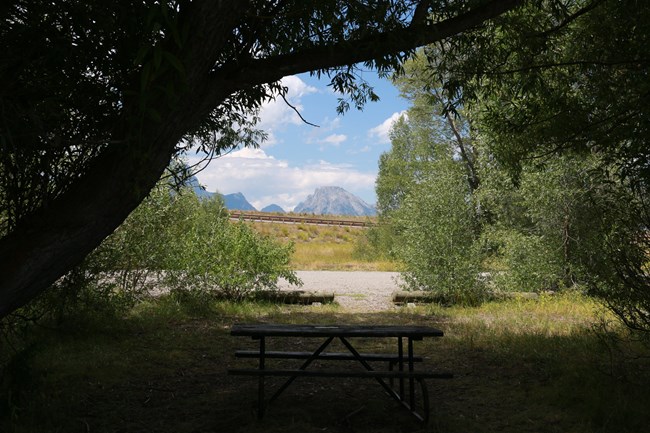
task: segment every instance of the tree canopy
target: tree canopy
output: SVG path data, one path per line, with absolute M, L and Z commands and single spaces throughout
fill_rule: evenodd
M 284 76 L 311 71 L 330 78 L 333 89 L 348 96 L 339 107 L 342 111 L 377 97 L 369 86 L 358 79 L 356 63 L 384 73 L 394 68 L 417 47 L 485 26 L 486 22 L 522 4 L 524 0 L 434 1 L 420 0 L 341 1 L 337 0 L 247 0 L 227 1 L 151 0 L 110 2 L 17 0 L 4 3 L 0 10 L 0 44 L 3 53 L 0 68 L 0 269 L 0 318 L 36 296 L 78 263 L 121 223 L 149 193 L 173 157 L 197 148 L 209 157 L 240 144 L 252 145 L 264 137 L 255 127 L 256 112 L 264 101 L 284 96 L 286 90 L 278 82 Z
M 650 280 L 647 268 L 650 243 L 647 231 L 650 224 L 647 195 L 650 176 L 648 146 L 648 45 L 650 8 L 646 2 L 631 1 L 587 0 L 561 3 L 529 3 L 478 30 L 425 47 L 417 63 L 408 63 L 398 83 L 409 83 L 408 97 L 413 103 L 412 110 L 431 111 L 440 117 L 427 120 L 429 128 L 440 129 L 440 122 L 451 114 L 458 123 L 471 118 L 469 130 L 474 158 L 466 159 L 461 149 L 447 159 L 450 166 L 474 161 L 477 187 L 463 193 L 467 204 L 475 202 L 480 248 L 464 250 L 480 252 L 482 264 L 500 290 L 560 290 L 575 287 L 597 296 L 631 328 L 650 331 Z M 400 216 L 394 209 L 400 206 L 408 209 L 407 217 L 416 210 L 441 209 L 417 219 L 397 218 L 397 231 L 409 235 L 417 253 L 403 254 L 409 273 L 425 272 L 410 281 L 415 288 L 428 288 L 427 278 L 441 273 L 438 266 L 427 268 L 438 256 L 416 244 L 427 236 L 431 245 L 453 239 L 450 227 L 435 232 L 429 228 L 444 225 L 439 215 L 452 220 L 451 211 L 461 209 L 460 200 L 449 210 L 446 201 L 453 189 L 451 182 L 442 188 L 435 186 L 451 173 L 442 164 L 424 164 L 436 181 L 417 194 L 424 195 L 437 188 L 438 192 L 413 208 L 409 190 L 414 191 L 427 181 L 414 162 L 441 157 L 432 150 L 444 142 L 428 132 L 429 148 L 418 140 L 425 128 L 409 120 L 395 125 L 392 151 L 382 156 L 377 187 L 381 211 Z M 440 291 L 447 287 L 439 281 L 432 289 Z
M 616 166 L 620 174 L 640 185 L 647 184 L 650 175 L 648 138 L 650 134 L 650 116 L 648 71 L 650 67 L 650 9 L 646 2 L 635 0 L 581 0 L 551 4 L 539 9 L 530 4 L 477 32 L 467 33 L 429 49 L 429 57 L 437 76 L 441 77 L 453 106 L 466 106 L 480 100 L 480 120 L 489 132 L 486 136 L 496 156 L 515 170 L 521 161 L 542 159 L 547 155 L 568 150 L 599 153 L 608 162 Z

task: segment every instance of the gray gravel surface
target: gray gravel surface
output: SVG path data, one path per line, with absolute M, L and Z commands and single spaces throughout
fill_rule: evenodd
M 376 272 L 356 271 L 352 272 L 338 271 L 296 271 L 297 276 L 304 282 L 302 287 L 291 286 L 284 280 L 280 281 L 280 290 L 299 290 L 319 292 L 330 292 L 335 294 L 335 301 L 347 310 L 360 311 L 376 311 L 389 310 L 395 308 L 391 300 L 392 293 L 399 290 L 399 272 Z

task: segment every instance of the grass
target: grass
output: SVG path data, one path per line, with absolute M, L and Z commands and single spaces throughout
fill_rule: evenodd
M 647 350 L 635 344 L 620 328 L 604 325 L 610 317 L 592 301 L 575 294 L 542 298 L 538 301 L 514 300 L 471 308 L 414 307 L 391 312 L 350 314 L 334 306 L 280 306 L 271 304 L 179 301 L 168 296 L 139 306 L 119 321 L 87 317 L 58 328 L 39 328 L 27 348 L 5 372 L 0 401 L 0 431 L 11 433 L 40 432 L 323 432 L 413 432 L 417 431 L 464 432 L 643 432 L 650 425 Z M 299 380 L 279 399 L 262 422 L 253 418 L 257 386 L 254 379 L 226 376 L 225 369 L 245 364 L 231 355 L 236 348 L 250 347 L 254 342 L 229 336 L 229 327 L 236 322 L 414 324 L 436 326 L 445 331 L 445 338 L 416 342 L 416 352 L 425 356 L 427 365 L 454 372 L 454 379 L 428 382 L 434 410 L 431 426 L 422 427 L 383 393 L 376 383 L 351 379 L 341 382 L 313 379 Z M 267 344 L 291 350 L 313 347 L 316 342 L 308 340 L 285 341 L 272 340 Z M 391 341 L 358 341 L 361 350 L 386 350 Z M 20 373 L 21 380 L 8 383 Z
M 290 263 L 292 268 L 298 270 L 362 271 L 398 271 L 398 264 L 387 260 L 370 260 L 362 258 L 357 252 L 357 246 L 365 234 L 365 229 L 356 227 L 323 226 L 306 224 L 292 224 L 257 222 L 250 222 L 251 226 L 258 232 L 283 242 L 294 242 L 295 250 Z

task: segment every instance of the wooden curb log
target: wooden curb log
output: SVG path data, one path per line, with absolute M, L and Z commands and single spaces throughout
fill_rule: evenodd
M 431 292 L 423 291 L 397 291 L 392 293 L 392 302 L 396 304 L 419 303 L 430 303 L 443 302 L 443 298 L 441 296 Z
M 254 295 L 255 299 L 260 300 L 281 303 L 306 305 L 316 303 L 332 303 L 334 300 L 334 293 L 322 292 L 290 291 L 261 291 Z
M 438 303 L 445 304 L 446 300 L 443 295 L 438 294 L 426 291 L 397 291 L 392 293 L 392 302 L 399 305 L 404 305 L 410 303 Z M 539 294 L 531 292 L 494 292 L 489 295 L 491 299 L 498 300 L 512 299 L 533 300 L 539 299 Z

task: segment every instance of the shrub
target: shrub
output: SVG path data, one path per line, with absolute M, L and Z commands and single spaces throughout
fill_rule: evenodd
M 396 214 L 399 237 L 396 247 L 397 255 L 405 265 L 406 270 L 403 275 L 407 288 L 413 290 L 426 290 L 435 292 L 437 296 L 446 299 L 450 302 L 471 304 L 479 302 L 484 297 L 484 287 L 478 278 L 480 258 L 476 234 L 474 209 L 467 190 L 467 183 L 459 166 L 451 161 L 441 161 L 424 180 L 409 191 L 400 209 Z
M 282 277 L 294 284 L 301 284 L 289 266 L 293 244 L 282 245 L 265 236 L 259 234 L 243 223 L 231 223 L 220 199 L 201 201 L 188 188 L 173 192 L 168 185 L 161 183 L 139 207 L 128 217 L 126 221 L 77 267 L 56 283 L 38 299 L 23 309 L 20 314 L 30 318 L 48 315 L 60 318 L 87 311 L 117 313 L 131 307 L 137 302 L 161 291 L 202 291 L 206 293 L 224 295 L 233 298 L 241 298 L 255 291 L 277 288 L 278 279 Z

